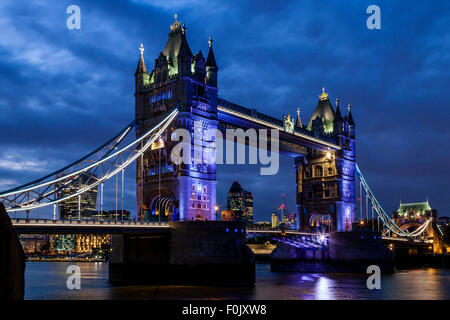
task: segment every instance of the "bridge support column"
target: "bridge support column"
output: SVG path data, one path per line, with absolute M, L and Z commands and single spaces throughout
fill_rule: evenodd
M 111 282 L 164 284 L 223 285 L 253 285 L 255 280 L 255 259 L 251 250 L 245 243 L 245 227 L 244 223 L 215 221 L 180 221 L 171 223 L 171 228 L 164 234 L 148 234 L 113 236 L 113 255 L 109 263 L 109 278 Z
M 9 217 L 5 209 L 4 205 L 0 202 L 0 299 L 5 300 L 23 300 L 25 283 L 24 277 L 25 267 L 25 254 Z
M 394 261 L 392 252 L 382 244 L 381 234 L 377 233 L 363 231 L 359 232 L 354 232 L 334 232 L 330 233 L 326 245 L 322 248 L 297 248 L 286 243 L 278 243 L 276 249 L 272 252 L 271 259 L 271 270 L 277 271 L 318 272 L 341 272 L 362 273 L 366 274 L 367 267 L 370 265 L 378 265 L 383 273 L 394 273 Z

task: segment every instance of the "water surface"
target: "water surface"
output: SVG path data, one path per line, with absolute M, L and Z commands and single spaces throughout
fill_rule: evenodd
M 392 275 L 382 275 L 380 290 L 369 290 L 366 286 L 367 275 L 352 274 L 276 273 L 270 272 L 270 264 L 256 264 L 256 283 L 254 287 L 232 287 L 180 286 L 114 286 L 108 282 L 108 263 L 83 262 L 77 263 L 81 270 L 81 290 L 67 290 L 66 280 L 71 275 L 66 273 L 67 267 L 74 263 L 68 262 L 27 262 L 25 278 L 26 282 L 25 299 L 84 299 L 88 300 L 101 299 L 273 299 L 277 300 L 320 299 L 425 299 L 450 299 L 450 270 L 434 269 L 420 269 L 404 271 L 400 271 Z M 239 270 L 230 270 L 230 272 L 239 272 Z

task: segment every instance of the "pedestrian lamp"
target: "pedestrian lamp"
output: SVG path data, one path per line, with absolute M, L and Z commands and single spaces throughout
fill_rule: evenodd
M 219 206 L 217 205 L 216 204 L 214 208 L 216 216 L 216 221 L 219 220 L 221 220 L 219 216 L 218 215 L 219 210 Z

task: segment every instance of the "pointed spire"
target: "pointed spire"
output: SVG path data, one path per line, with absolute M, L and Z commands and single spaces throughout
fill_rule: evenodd
M 136 74 L 140 74 L 145 73 L 146 75 L 147 71 L 145 63 L 143 54 L 144 52 L 144 48 L 142 42 L 139 49 L 140 53 L 140 57 L 139 62 L 136 71 L 135 75 Z
M 339 104 L 339 99 L 336 98 L 336 107 L 335 116 L 334 120 L 337 121 L 343 120 L 342 119 L 342 115 L 340 111 Z
M 183 24 L 182 32 L 181 37 L 181 41 L 180 48 L 178 54 L 178 56 L 184 56 L 182 55 L 189 56 L 193 56 L 190 48 L 187 41 L 186 36 L 186 32 L 187 28 L 185 24 Z
M 171 32 L 176 30 L 180 28 L 181 23 L 178 20 L 177 22 L 177 18 L 178 16 L 176 12 L 174 15 L 174 24 L 170 26 L 170 28 Z
M 297 116 L 296 125 L 301 128 L 303 127 L 301 120 L 300 113 L 300 108 L 297 108 Z
M 325 93 L 325 89 L 323 86 L 322 90 L 322 94 L 319 97 L 320 101 L 324 101 L 328 100 L 328 93 Z
M 211 35 L 209 38 L 209 52 L 207 57 L 206 66 L 209 67 L 213 67 L 218 69 L 213 51 L 213 45 L 212 47 L 213 41 L 213 39 Z
M 349 125 L 355 126 L 353 125 L 355 125 L 352 115 L 351 110 L 351 106 L 352 105 L 348 104 L 348 121 Z

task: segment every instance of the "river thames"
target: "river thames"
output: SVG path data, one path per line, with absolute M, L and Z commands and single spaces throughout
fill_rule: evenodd
M 419 269 L 399 271 L 391 275 L 381 275 L 381 290 L 369 290 L 366 286 L 367 275 L 348 274 L 275 273 L 270 271 L 270 265 L 266 263 L 256 265 L 256 283 L 254 287 L 216 287 L 194 286 L 152 286 L 148 285 L 130 286 L 118 286 L 108 283 L 108 264 L 99 262 L 81 262 L 77 263 L 61 262 L 27 262 L 25 278 L 26 282 L 25 299 L 44 299 L 49 300 L 58 299 L 99 300 L 107 299 L 238 299 L 278 300 L 351 299 L 399 299 L 403 300 L 420 299 L 446 300 L 450 299 L 450 270 L 436 269 Z M 66 273 L 67 267 L 72 264 L 77 264 L 81 270 L 81 290 L 67 290 L 66 280 L 71 275 Z M 239 270 L 230 270 L 230 272 L 239 272 Z

